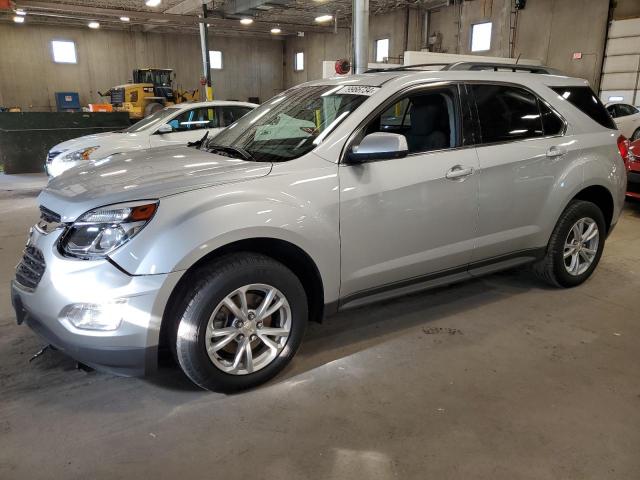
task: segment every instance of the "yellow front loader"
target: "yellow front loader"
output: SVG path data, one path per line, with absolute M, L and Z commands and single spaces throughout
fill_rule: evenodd
M 133 82 L 113 87 L 101 96 L 109 96 L 114 111 L 127 111 L 132 121 L 137 121 L 165 107 L 179 103 L 199 100 L 199 90 L 186 91 L 174 90 L 172 86 L 172 69 L 164 69 L 145 68 L 133 70 Z

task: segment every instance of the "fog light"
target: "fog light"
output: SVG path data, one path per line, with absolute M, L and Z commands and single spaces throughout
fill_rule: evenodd
M 78 329 L 109 331 L 116 330 L 121 325 L 124 315 L 127 303 L 127 299 L 117 299 L 110 302 L 102 304 L 79 303 L 66 306 L 61 313 L 60 317 L 62 321 L 66 320 Z

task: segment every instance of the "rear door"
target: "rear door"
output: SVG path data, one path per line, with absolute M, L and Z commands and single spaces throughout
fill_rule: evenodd
M 545 246 L 541 234 L 546 203 L 565 164 L 578 156 L 580 152 L 563 136 L 566 129 L 565 123 L 558 113 L 534 93 L 522 87 L 505 84 L 470 84 L 469 88 L 475 100 L 479 132 L 477 151 L 480 170 L 477 175 L 479 191 L 479 218 L 477 243 L 471 262 L 499 259 L 504 256 L 527 256 L 534 253 L 528 250 Z

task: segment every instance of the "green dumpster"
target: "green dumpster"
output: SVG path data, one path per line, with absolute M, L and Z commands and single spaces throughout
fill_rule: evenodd
M 125 128 L 130 125 L 129 116 L 127 112 L 97 112 L 93 113 L 45 112 L 25 112 L 21 113 L 5 112 L 0 112 L 0 163 L 4 168 L 4 173 L 9 174 L 43 172 L 46 155 L 50 148 L 63 141 L 94 133 L 108 132 Z

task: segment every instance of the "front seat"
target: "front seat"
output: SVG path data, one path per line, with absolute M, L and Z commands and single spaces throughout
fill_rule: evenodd
M 406 135 L 408 146 L 410 152 L 437 150 L 448 147 L 448 139 L 446 134 L 442 131 L 437 129 L 440 124 L 441 109 L 436 105 L 414 101 L 409 113 L 411 122 L 411 126 L 409 131 Z

